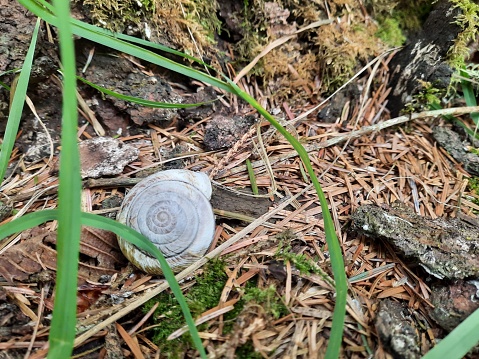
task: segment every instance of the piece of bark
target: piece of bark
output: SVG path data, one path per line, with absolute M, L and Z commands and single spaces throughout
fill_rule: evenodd
M 120 174 L 127 164 L 137 159 L 139 154 L 139 150 L 132 146 L 125 144 L 117 139 L 106 137 L 97 137 L 80 142 L 79 148 L 81 161 L 81 178 L 97 178 L 103 176 L 110 176 Z
M 435 308 L 430 313 L 431 318 L 439 324 L 444 329 L 449 332 L 454 329 L 479 307 L 478 295 L 479 285 L 479 281 L 468 281 L 458 280 L 446 285 L 442 284 L 433 286 L 431 296 L 431 301 Z
M 383 344 L 394 357 L 398 359 L 411 359 L 420 358 L 421 355 L 419 347 L 420 339 L 409 309 L 408 310 L 407 306 L 389 299 L 385 299 L 380 303 L 376 318 L 375 325 L 380 339 Z
M 479 228 L 456 218 L 450 219 L 437 218 L 433 219 L 415 214 L 412 209 L 399 202 L 395 202 L 387 210 L 374 205 L 360 206 L 352 216 L 352 229 L 369 237 L 384 240 L 391 244 L 402 256 L 417 262 L 429 273 L 439 278 L 458 279 L 479 276 Z
M 446 55 L 461 30 L 460 26 L 456 24 L 455 19 L 459 11 L 449 0 L 439 0 L 424 24 L 422 31 L 394 56 L 389 65 L 393 73 L 390 84 L 393 90 L 389 96 L 387 106 L 390 110 L 392 117 L 397 117 L 405 104 L 411 101 L 421 88 L 420 80 L 432 83 L 435 88 L 447 88 L 453 71 L 446 61 Z
M 440 146 L 444 148 L 455 160 L 463 164 L 464 169 L 472 175 L 479 175 L 479 156 L 475 153 L 465 150 L 472 145 L 466 140 L 462 140 L 459 134 L 451 129 L 446 127 L 436 126 L 433 130 L 433 136 Z
M 255 197 L 238 194 L 228 190 L 215 186 L 214 185 L 211 201 L 212 206 L 216 209 L 235 213 L 255 218 L 259 217 L 267 212 L 272 203 L 268 198 L 260 197 Z

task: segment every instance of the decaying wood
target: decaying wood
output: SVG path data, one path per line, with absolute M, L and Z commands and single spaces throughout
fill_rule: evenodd
M 454 41 L 461 30 L 455 19 L 459 11 L 449 0 L 440 0 L 435 5 L 419 34 L 413 39 L 392 59 L 390 66 L 393 72 L 390 85 L 393 90 L 389 96 L 388 106 L 393 116 L 397 116 L 406 103 L 410 102 L 422 87 L 420 81 L 429 82 L 436 88 L 446 89 L 449 85 L 453 70 L 446 62 L 446 56 Z
M 441 279 L 445 278 L 449 279 L 479 276 L 479 227 L 456 218 L 448 219 L 437 218 L 433 219 L 415 214 L 413 210 L 396 201 L 387 210 L 373 205 L 360 206 L 352 216 L 353 230 L 375 239 L 385 240 L 398 250 L 401 255 L 418 263 L 429 273 Z

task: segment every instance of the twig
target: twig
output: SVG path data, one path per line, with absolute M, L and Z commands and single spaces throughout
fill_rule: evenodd
M 430 111 L 426 111 L 419 113 L 412 114 L 407 116 L 402 116 L 373 125 L 364 127 L 362 129 L 355 131 L 324 141 L 304 146 L 307 152 L 312 152 L 324 148 L 330 147 L 345 141 L 351 140 L 375 132 L 407 122 L 421 118 L 454 115 L 458 115 L 475 112 L 479 112 L 479 106 L 473 107 L 461 107 L 437 110 Z M 296 151 L 292 151 L 287 154 L 269 157 L 269 160 L 271 164 L 297 156 Z M 221 174 L 221 177 L 225 177 L 242 172 L 246 171 L 246 166 L 242 165 Z M 256 161 L 251 163 L 254 169 L 263 165 L 263 161 Z

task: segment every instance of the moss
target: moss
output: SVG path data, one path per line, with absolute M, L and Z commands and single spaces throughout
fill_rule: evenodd
M 243 37 L 235 46 L 235 50 L 237 54 L 236 62 L 240 63 L 245 62 L 250 62 L 254 57 L 258 55 L 263 48 L 268 43 L 269 38 L 266 32 L 267 26 L 267 20 L 264 11 L 264 0 L 243 0 L 243 8 L 242 13 L 237 15 L 242 18 L 241 26 L 243 30 Z M 255 67 L 253 73 L 261 72 L 261 68 Z
M 129 27 L 137 28 L 146 37 L 145 22 L 151 27 L 156 29 L 160 37 L 159 42 L 196 56 L 211 55 L 215 36 L 220 30 L 221 24 L 217 16 L 217 1 L 181 0 L 177 2 L 154 0 L 82 0 L 83 4 L 89 7 L 93 22 L 97 25 L 115 32 L 123 32 Z
M 479 178 L 477 177 L 471 177 L 473 178 L 469 178 L 468 182 L 468 186 L 470 190 L 475 192 L 475 193 L 479 195 Z
M 447 57 L 448 57 L 448 62 L 454 69 L 461 69 L 465 67 L 465 61 L 469 56 L 469 50 L 468 45 L 470 41 L 475 40 L 478 34 L 479 20 L 479 4 L 476 3 L 470 0 L 449 0 L 455 7 L 460 9 L 460 13 L 456 18 L 456 23 L 462 28 L 462 32 L 456 38 L 453 46 L 449 49 Z
M 177 339 L 169 341 L 166 340 L 170 334 L 185 325 L 185 323 L 181 309 L 175 297 L 171 294 L 166 292 L 159 295 L 145 304 L 143 308 L 144 313 L 150 310 L 153 305 L 159 304 L 153 316 L 153 321 L 156 326 L 152 330 L 152 341 L 159 346 L 162 352 L 170 358 L 178 358 L 189 349 L 194 347 L 189 334 L 185 334 Z M 223 289 L 227 280 L 227 276 L 224 270 L 225 265 L 223 261 L 216 260 L 209 263 L 205 266 L 203 274 L 199 275 L 196 280 L 198 282 L 188 292 L 185 297 L 193 318 L 197 317 L 209 309 L 217 306 Z M 207 324 L 203 324 L 199 329 L 205 328 Z
M 320 62 L 322 85 L 322 90 L 329 93 L 335 90 L 352 77 L 357 69 L 361 61 L 367 62 L 370 56 L 376 55 L 381 51 L 382 47 L 380 43 L 374 35 L 377 30 L 376 25 L 359 23 L 351 25 L 343 22 L 342 23 L 323 26 L 317 30 L 316 44 L 319 49 L 318 57 Z
M 406 38 L 403 33 L 401 29 L 400 23 L 396 19 L 392 18 L 380 18 L 379 21 L 379 28 L 376 34 L 377 38 L 378 37 L 387 44 L 394 47 L 403 45 L 406 40 Z
M 447 89 L 440 88 L 436 87 L 433 83 L 420 80 L 418 80 L 421 86 L 421 88 L 417 94 L 413 96 L 413 100 L 405 105 L 401 113 L 405 114 L 424 111 L 423 110 L 432 108 L 434 104 L 438 106 L 441 102 L 441 98 L 445 96 Z
M 394 1 L 388 0 L 371 0 L 366 1 L 367 7 L 371 9 L 371 12 L 379 22 L 381 27 L 382 27 L 381 23 L 386 19 L 392 19 L 397 25 L 402 34 L 406 36 L 419 30 L 432 9 L 435 0 L 419 0 L 415 1 L 403 0 L 398 0 Z
M 476 155 L 479 155 L 479 150 L 478 148 L 470 147 L 469 146 L 468 150 L 471 154 L 472 153 Z
M 158 302 L 158 306 L 153 316 L 153 321 L 155 325 L 151 331 L 151 337 L 153 342 L 158 345 L 164 357 L 173 358 L 181 358 L 188 350 L 193 350 L 194 346 L 188 333 L 184 334 L 180 338 L 170 341 L 166 340 L 171 333 L 184 326 L 185 322 L 179 304 L 171 293 L 162 293 L 145 304 L 142 310 L 146 313 Z M 264 289 L 258 288 L 255 280 L 249 280 L 241 291 L 241 299 L 235 304 L 235 308 L 224 315 L 224 321 L 223 334 L 226 335 L 236 328 L 238 317 L 247 317 L 251 315 L 251 307 L 263 307 L 265 317 L 277 319 L 289 313 L 288 309 L 283 303 L 273 284 Z M 222 292 L 227 280 L 227 276 L 224 270 L 225 265 L 223 261 L 217 260 L 211 262 L 206 266 L 203 273 L 197 277 L 195 285 L 186 293 L 185 297 L 193 317 L 197 317 L 210 308 L 217 306 Z M 248 341 L 243 345 L 237 348 L 236 358 L 260 358 L 255 351 L 252 343 Z M 199 326 L 199 331 L 207 329 L 208 322 Z
M 89 6 L 93 22 L 97 25 L 115 32 L 123 32 L 128 25 L 134 25 L 139 26 L 143 18 L 152 16 L 155 7 L 153 1 L 147 0 L 126 0 L 122 1 L 118 0 L 84 0 L 82 4 Z
M 275 257 L 284 261 L 289 261 L 295 267 L 299 270 L 301 274 L 309 274 L 313 273 L 322 275 L 323 273 L 319 267 L 312 258 L 304 254 L 299 254 L 293 252 L 290 244 L 284 245 L 285 242 L 281 242 L 275 254 Z
M 256 287 L 252 287 L 246 290 L 242 298 L 246 304 L 256 303 L 261 305 L 265 311 L 267 315 L 271 315 L 274 319 L 278 319 L 285 315 L 289 314 L 288 308 L 284 305 L 276 291 L 275 285 L 270 285 L 268 288 L 262 289 Z
M 311 94 L 330 93 L 349 79 L 360 66 L 359 61 L 365 61 L 381 52 L 383 48 L 380 42 L 373 36 L 377 28 L 373 21 L 364 21 L 364 17 L 354 0 L 332 0 L 325 2 L 313 2 L 302 0 L 286 0 L 274 2 L 276 5 L 265 6 L 264 0 L 250 0 L 245 3 L 243 29 L 243 38 L 235 47 L 237 54 L 236 59 L 240 62 L 249 62 L 268 44 L 304 26 L 325 18 L 339 18 L 346 17 L 350 20 L 320 26 L 306 31 L 267 53 L 257 64 L 250 73 L 262 76 L 263 84 L 267 89 L 266 95 L 271 94 L 278 102 L 282 98 L 299 99 L 303 97 L 311 98 Z
M 260 354 L 261 353 L 256 352 L 254 346 L 251 341 L 247 341 L 246 343 L 236 349 L 235 354 L 235 358 L 238 359 L 260 359 L 264 357 Z
M 478 196 L 479 196 L 479 177 L 473 177 L 468 179 L 468 186 L 469 190 L 473 192 Z M 474 198 L 472 201 L 474 204 L 479 205 L 479 199 Z

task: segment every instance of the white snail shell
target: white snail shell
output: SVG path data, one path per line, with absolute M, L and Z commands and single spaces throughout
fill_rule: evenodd
M 209 201 L 212 193 L 210 180 L 206 174 L 184 170 L 165 170 L 145 178 L 132 188 L 125 197 L 118 215 L 118 221 L 132 228 L 146 236 L 163 254 L 174 272 L 178 272 L 184 269 L 196 261 L 206 253 L 212 242 L 215 230 L 215 219 L 212 207 Z M 138 268 L 147 273 L 157 275 L 162 274 L 161 267 L 157 259 L 121 238 L 118 238 L 119 244 L 124 255 Z

